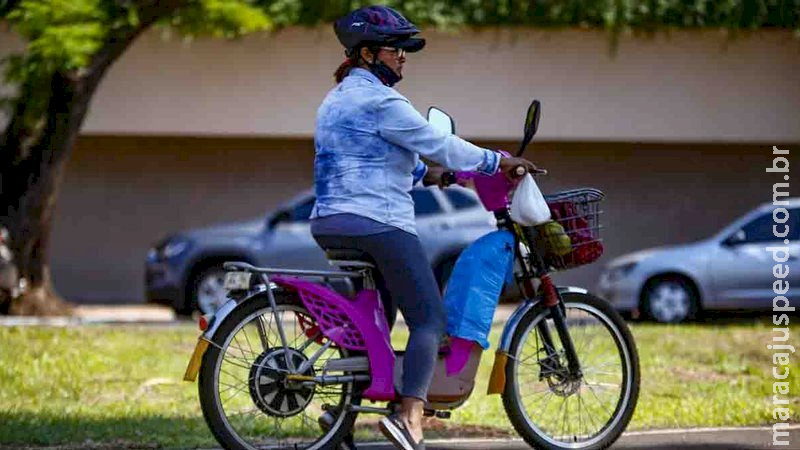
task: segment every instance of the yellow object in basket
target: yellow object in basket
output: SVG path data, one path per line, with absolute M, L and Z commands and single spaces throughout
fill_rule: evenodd
M 536 227 L 540 240 L 544 243 L 547 253 L 552 255 L 563 256 L 567 255 L 572 251 L 571 242 L 563 227 L 556 221 L 550 221 Z

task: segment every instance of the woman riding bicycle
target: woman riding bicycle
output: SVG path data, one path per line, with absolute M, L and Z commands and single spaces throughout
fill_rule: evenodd
M 335 22 L 335 33 L 345 49 L 346 59 L 335 73 L 337 85 L 327 95 L 318 110 L 315 134 L 315 179 L 316 203 L 312 212 L 311 230 L 319 245 L 326 249 L 355 249 L 366 253 L 374 262 L 379 272 L 378 282 L 388 321 L 392 326 L 399 307 L 410 330 L 404 365 L 399 412 L 381 420 L 381 430 L 398 448 L 411 450 L 424 448 L 422 424 L 423 409 L 432 378 L 440 341 L 445 332 L 446 314 L 434 275 L 415 231 L 413 201 L 410 194 L 413 185 L 421 180 L 427 185 L 441 184 L 442 167 L 427 167 L 420 159 L 421 155 L 451 170 L 476 171 L 490 175 L 500 170 L 509 174 L 519 166 L 535 171 L 535 164 L 521 158 L 504 157 L 498 152 L 478 147 L 456 136 L 444 133 L 431 126 L 393 86 L 401 80 L 406 52 L 417 52 L 425 46 L 425 39 L 413 37 L 420 31 L 398 12 L 385 6 L 371 6 L 356 10 Z

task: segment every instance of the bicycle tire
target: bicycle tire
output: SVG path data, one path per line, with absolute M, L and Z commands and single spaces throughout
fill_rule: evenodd
M 526 410 L 520 390 L 520 359 L 521 345 L 526 341 L 526 336 L 549 316 L 549 309 L 541 305 L 535 306 L 522 318 L 513 336 L 509 352 L 510 356 L 506 368 L 506 385 L 502 396 L 504 407 L 511 423 L 522 438 L 533 448 L 597 450 L 607 448 L 617 440 L 627 426 L 634 412 L 638 398 L 640 379 L 638 354 L 633 337 L 624 320 L 607 302 L 589 294 L 569 293 L 563 295 L 565 311 L 579 310 L 596 315 L 601 323 L 610 333 L 623 362 L 622 372 L 623 386 L 620 397 L 616 403 L 614 411 L 598 432 L 579 442 L 576 435 L 571 441 L 560 440 L 548 434 L 536 424 L 536 418 L 532 417 Z M 541 377 L 542 361 L 537 359 Z M 580 405 L 580 386 L 578 386 L 578 401 Z M 579 359 L 583 360 L 580 350 L 577 350 Z M 553 333 L 554 339 L 558 340 L 557 333 Z M 564 415 L 570 411 L 568 405 Z M 575 330 L 571 327 L 571 336 Z

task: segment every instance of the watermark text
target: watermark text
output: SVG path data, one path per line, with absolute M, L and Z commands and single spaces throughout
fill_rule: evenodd
M 790 230 L 789 212 L 787 208 L 789 195 L 789 150 L 781 150 L 776 146 L 772 146 L 772 166 L 767 168 L 765 172 L 778 174 L 784 182 L 774 183 L 772 187 L 773 213 L 774 224 L 772 230 L 776 242 L 783 240 L 784 246 L 768 246 L 765 250 L 771 253 L 774 264 L 772 271 L 775 280 L 772 285 L 775 296 L 773 300 L 773 327 L 772 343 L 766 347 L 773 351 L 772 360 L 773 365 L 772 374 L 774 379 L 772 383 L 773 403 L 772 417 L 774 421 L 772 428 L 772 446 L 790 446 L 788 427 L 791 416 L 791 396 L 789 390 L 789 361 L 796 349 L 790 344 L 789 313 L 794 313 L 796 307 L 792 306 L 786 294 L 789 290 L 789 281 L 786 279 L 789 273 L 789 265 L 785 264 L 790 258 L 789 236 Z

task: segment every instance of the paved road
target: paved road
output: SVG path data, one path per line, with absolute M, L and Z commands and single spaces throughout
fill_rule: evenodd
M 620 450 L 631 450 L 636 449 L 653 450 L 737 450 L 778 449 L 800 449 L 800 425 L 794 425 L 789 430 L 789 446 L 772 446 L 772 428 L 737 428 L 674 430 L 626 433 L 611 449 Z M 433 441 L 427 445 L 428 450 L 529 450 L 530 448 L 521 440 L 506 441 L 496 440 L 475 440 L 458 442 L 459 441 Z M 358 444 L 358 450 L 388 450 L 394 448 L 388 443 Z

